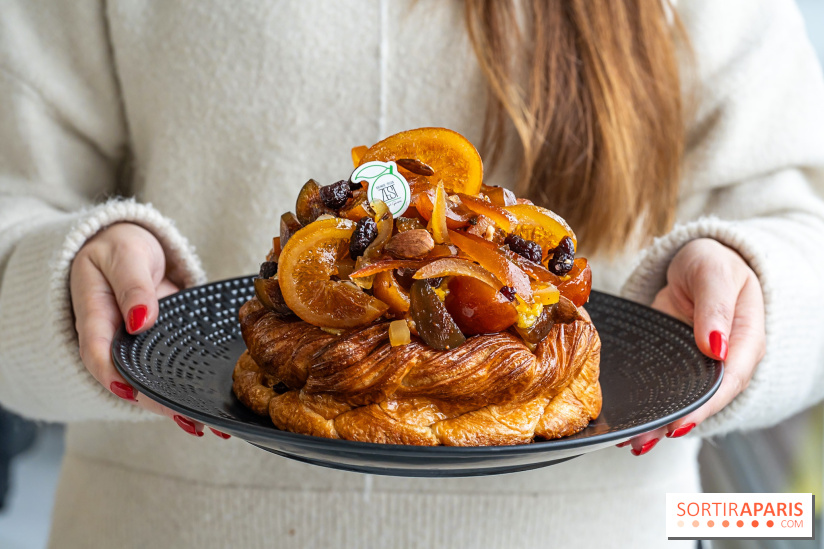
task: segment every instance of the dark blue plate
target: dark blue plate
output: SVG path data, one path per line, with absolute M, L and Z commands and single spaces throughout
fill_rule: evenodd
M 252 275 L 213 283 L 185 290 L 161 300 L 158 322 L 149 330 L 135 337 L 121 329 L 114 339 L 112 351 L 116 368 L 136 389 L 175 411 L 276 454 L 312 464 L 365 473 L 406 476 L 437 477 L 485 475 L 520 471 L 546 466 L 604 448 L 665 425 L 699 407 L 716 392 L 723 374 L 722 364 L 703 355 L 696 346 L 690 326 L 645 306 L 595 291 L 586 307 L 602 339 L 600 379 L 603 393 L 603 408 L 600 417 L 579 434 L 561 439 L 514 446 L 480 447 L 432 447 L 376 444 L 321 438 L 282 431 L 244 407 L 233 394 L 231 375 L 236 361 L 245 349 L 237 316 L 239 307 L 254 295 Z

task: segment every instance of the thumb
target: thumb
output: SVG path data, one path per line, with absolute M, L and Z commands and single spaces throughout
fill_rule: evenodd
M 103 272 L 113 292 L 128 332 L 132 334 L 138 333 L 154 324 L 158 314 L 158 301 L 157 288 L 163 278 L 165 265 L 161 254 L 160 262 L 150 254 L 141 253 L 133 248 L 127 250 L 115 251 L 107 268 Z
M 742 286 L 732 273 L 719 270 L 715 272 L 706 271 L 689 282 L 690 292 L 694 307 L 693 319 L 696 344 L 705 355 L 721 360 L 726 360 L 727 356 L 729 335 L 732 329 L 736 306 Z

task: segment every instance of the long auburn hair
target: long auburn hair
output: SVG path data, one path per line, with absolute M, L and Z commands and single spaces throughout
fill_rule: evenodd
M 674 11 L 662 0 L 522 0 L 519 7 L 516 0 L 465 0 L 466 20 L 471 40 L 490 90 L 482 149 L 488 164 L 494 168 L 505 147 L 510 122 L 518 136 L 524 160 L 516 193 L 554 210 L 567 219 L 588 252 L 604 252 L 610 256 L 620 251 L 637 228 L 646 239 L 665 232 L 673 225 L 685 136 L 676 42 L 685 35 Z

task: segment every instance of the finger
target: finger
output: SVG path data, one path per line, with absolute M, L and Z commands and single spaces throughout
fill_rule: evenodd
M 705 267 L 705 272 L 700 276 L 692 277 L 689 282 L 694 309 L 693 318 L 696 344 L 705 355 L 724 361 L 727 356 L 731 331 L 742 288 L 746 280 L 746 270 L 744 266 L 731 266 L 727 263 L 719 262 Z
M 163 278 L 163 265 L 158 265 L 150 253 L 142 253 L 139 247 L 121 247 L 113 249 L 107 258 L 99 262 L 98 266 L 111 287 L 129 333 L 134 334 L 138 333 L 154 324 L 158 311 L 156 288 L 160 285 Z
M 156 290 L 157 299 L 161 299 L 168 296 L 180 291 L 179 287 L 166 278 L 164 278 L 158 286 Z
M 103 275 L 92 262 L 84 258 L 78 258 L 73 265 L 70 279 L 72 303 L 75 314 L 81 360 L 95 379 L 105 387 L 124 399 L 134 401 L 136 395 L 133 389 L 114 369 L 110 353 L 112 339 L 121 322 L 119 311 L 115 298 Z
M 655 430 L 633 438 L 630 442 L 631 446 L 631 453 L 636 456 L 644 455 L 645 454 L 652 450 L 666 433 L 666 428 L 660 428 Z
M 726 406 L 747 387 L 757 365 L 765 354 L 765 316 L 762 291 L 757 278 L 753 275 L 748 277 L 740 293 L 733 319 L 731 331 L 729 349 L 725 363 L 724 377 L 718 390 L 709 401 L 697 410 L 668 426 L 668 437 L 675 438 L 686 434 L 709 417 L 717 413 Z
M 225 440 L 231 438 L 231 435 L 222 432 L 211 427 L 209 427 L 209 429 L 214 435 L 219 437 L 220 438 Z
M 111 345 L 114 334 L 122 321 L 115 297 L 104 276 L 92 262 L 84 257 L 78 257 L 73 265 L 70 280 L 73 307 L 75 314 L 81 360 L 95 379 L 118 397 L 128 400 L 149 411 L 173 419 L 187 432 L 196 436 L 203 436 L 203 424 L 184 418 L 175 412 L 151 400 L 147 396 L 137 392 L 115 369 L 111 357 Z
M 668 285 L 659 291 L 651 305 L 651 307 L 664 313 L 676 318 L 681 321 L 692 326 L 692 319 L 688 316 L 689 312 L 684 310 L 684 305 L 675 297 L 672 286 Z

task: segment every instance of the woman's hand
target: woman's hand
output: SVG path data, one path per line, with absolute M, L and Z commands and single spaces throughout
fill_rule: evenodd
M 641 455 L 649 451 L 665 435 L 671 438 L 683 436 L 706 419 L 721 410 L 746 388 L 766 350 L 765 314 L 762 290 L 756 275 L 736 252 L 714 240 L 704 238 L 692 241 L 683 247 L 672 260 L 667 273 L 667 284 L 657 295 L 651 306 L 694 326 L 695 340 L 700 350 L 708 356 L 725 362 L 724 377 L 718 390 L 708 402 L 685 417 L 655 431 L 641 435 L 618 446 L 631 444 L 633 455 Z
M 139 393 L 124 380 L 115 369 L 111 357 L 111 344 L 116 331 L 125 318 L 128 333 L 137 334 L 151 327 L 157 319 L 159 298 L 175 293 L 180 289 L 165 277 L 166 263 L 162 247 L 152 233 L 137 225 L 129 223 L 117 223 L 98 233 L 83 246 L 73 261 L 70 273 L 70 289 L 78 336 L 80 357 L 86 367 L 96 380 L 117 396 L 149 411 L 172 418 L 185 432 L 199 437 L 203 435 L 203 424 L 182 416 Z M 228 438 L 225 434 L 215 432 L 219 437 Z

